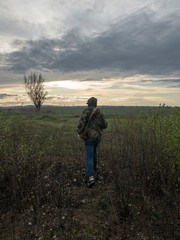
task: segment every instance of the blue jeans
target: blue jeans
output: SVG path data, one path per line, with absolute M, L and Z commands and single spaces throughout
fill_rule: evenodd
M 92 176 L 94 175 L 96 171 L 97 161 L 97 150 L 98 144 L 96 143 L 97 144 L 91 143 L 85 143 L 85 147 L 86 155 L 85 160 L 86 158 L 86 175 L 87 177 Z

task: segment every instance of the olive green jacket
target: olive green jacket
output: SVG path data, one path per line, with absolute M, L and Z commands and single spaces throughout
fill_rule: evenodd
M 102 133 L 102 129 L 106 129 L 108 125 L 107 122 L 104 117 L 103 113 L 97 108 L 89 107 L 85 109 L 84 109 L 81 115 L 78 126 L 77 127 L 77 133 L 80 134 L 86 129 L 86 125 L 87 126 L 88 134 L 88 138 L 84 141 L 86 142 L 93 143 L 100 142 Z M 91 115 L 92 111 L 94 110 L 94 112 L 92 116 Z M 91 116 L 91 118 L 89 117 Z M 90 122 L 89 120 L 90 118 Z

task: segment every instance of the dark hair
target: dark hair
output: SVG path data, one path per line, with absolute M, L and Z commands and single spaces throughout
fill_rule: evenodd
M 88 106 L 97 106 L 97 99 L 94 97 L 90 97 L 92 98 L 89 98 L 87 102 Z

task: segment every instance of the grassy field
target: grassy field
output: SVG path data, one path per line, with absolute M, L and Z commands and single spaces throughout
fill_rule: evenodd
M 44 107 L 40 113 L 36 113 L 33 108 L 22 108 L 0 109 L 0 192 L 1 210 L 0 221 L 1 233 L 0 238 L 4 240 L 23 240 L 37 239 L 42 240 L 79 239 L 85 240 L 95 239 L 102 240 L 127 239 L 144 240 L 179 239 L 179 195 L 180 145 L 180 109 L 163 106 L 157 108 L 139 107 L 103 107 L 102 110 L 110 126 L 103 133 L 103 138 L 99 148 L 98 157 L 98 171 L 94 188 L 88 189 L 85 183 L 84 154 L 84 143 L 77 136 L 76 129 L 83 107 Z

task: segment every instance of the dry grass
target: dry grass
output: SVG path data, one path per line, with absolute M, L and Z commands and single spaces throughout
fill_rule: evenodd
M 178 150 L 179 144 L 179 113 L 173 113 L 168 116 L 164 114 L 164 106 L 152 114 L 145 118 L 141 116 L 135 116 L 124 120 L 117 118 L 108 118 L 109 129 L 104 132 L 104 137 L 99 150 L 99 161 L 97 181 L 94 189 L 87 189 L 85 185 L 84 154 L 84 147 L 82 142 L 77 140 L 76 129 L 78 118 L 74 117 L 51 118 L 41 116 L 36 119 L 30 119 L 23 117 L 1 113 L 0 118 L 1 123 L 0 132 L 1 139 L 0 143 L 1 181 L 0 187 L 1 195 L 1 239 L 6 240 L 13 239 L 44 239 L 88 239 L 138 239 L 179 239 L 178 224 L 178 188 L 179 154 Z

